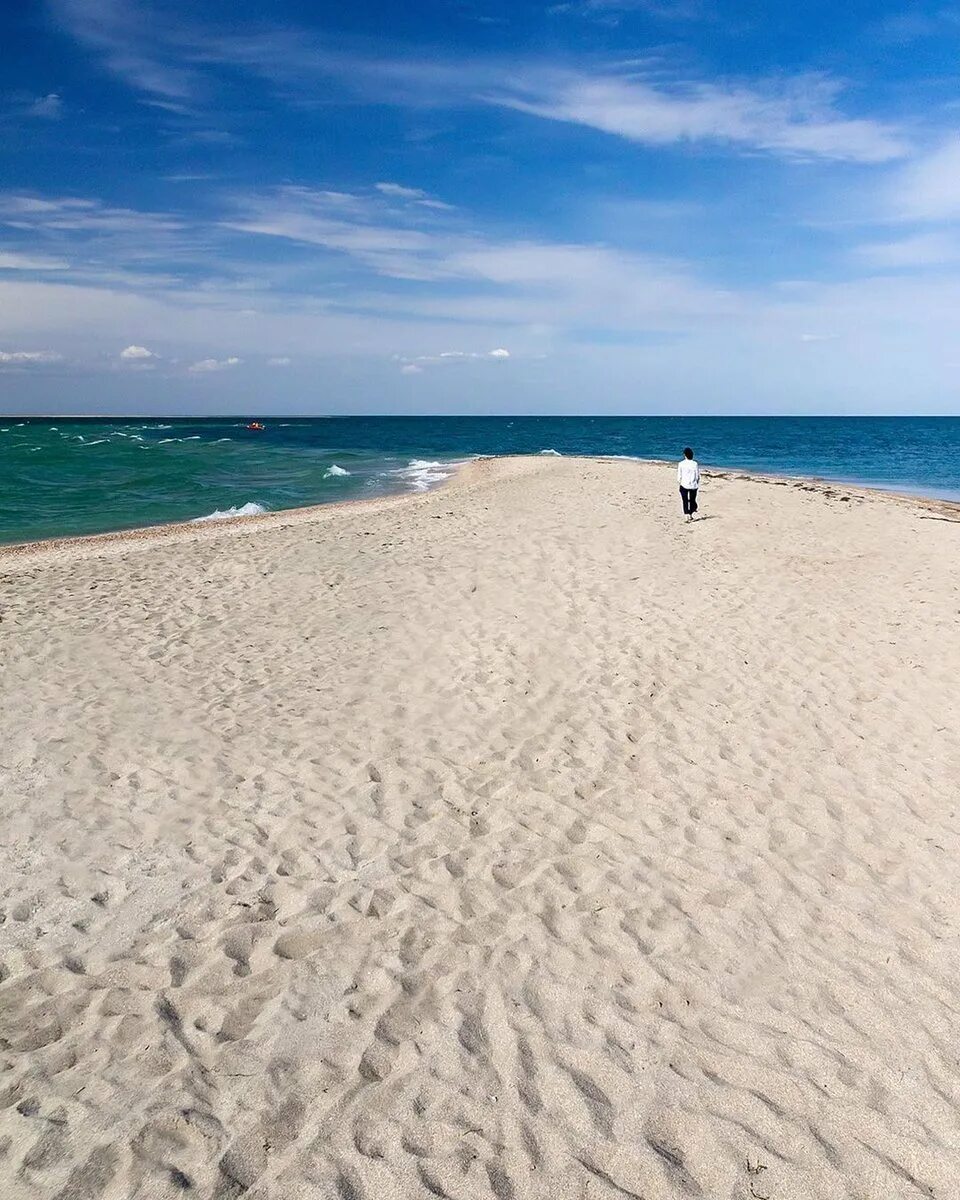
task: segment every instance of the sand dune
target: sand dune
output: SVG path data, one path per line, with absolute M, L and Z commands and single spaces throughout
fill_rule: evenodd
M 847 489 L 716 476 L 703 487 L 703 522 L 684 525 L 669 467 L 547 458 L 475 464 L 454 485 L 421 497 L 0 555 L 3 815 L 0 855 L 0 1195 L 5 1200 L 299 1200 L 487 1200 L 758 1200 L 960 1198 L 960 688 L 960 523 L 954 510 Z

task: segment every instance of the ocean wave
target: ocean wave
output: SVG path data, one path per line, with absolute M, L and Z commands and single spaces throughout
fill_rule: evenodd
M 225 510 L 216 510 L 212 513 L 192 519 L 194 523 L 228 519 L 232 518 L 253 516 L 262 514 L 267 511 L 266 507 L 256 502 L 248 502 L 240 506 L 231 507 Z
M 93 446 L 106 443 L 108 439 L 98 439 L 93 441 L 88 442 L 83 440 L 84 447 Z
M 336 464 L 332 464 L 324 473 L 323 478 L 338 477 L 347 477 L 352 473 Z
M 393 470 L 389 474 L 405 479 L 412 490 L 419 491 L 427 491 L 433 486 L 450 478 L 459 463 L 455 462 L 442 463 L 438 461 L 416 460 L 411 460 L 406 467 Z
M 545 449 L 541 449 L 539 452 L 540 455 L 551 456 L 561 456 L 560 452 L 555 449 L 549 448 Z

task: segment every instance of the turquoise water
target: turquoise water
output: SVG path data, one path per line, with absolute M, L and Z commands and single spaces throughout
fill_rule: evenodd
M 704 466 L 733 467 L 779 474 L 815 476 L 960 500 L 960 418 L 635 417 L 346 417 L 266 420 L 263 432 L 247 430 L 248 418 L 152 420 L 11 419 L 0 422 L 0 542 L 71 535 L 426 489 L 448 477 L 456 463 L 477 455 L 557 453 L 676 459 L 685 445 L 692 445 Z

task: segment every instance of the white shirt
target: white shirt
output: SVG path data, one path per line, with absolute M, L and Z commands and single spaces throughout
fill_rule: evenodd
M 678 465 L 678 481 L 680 486 L 689 489 L 697 489 L 700 485 L 700 476 L 699 465 L 696 460 L 683 458 Z

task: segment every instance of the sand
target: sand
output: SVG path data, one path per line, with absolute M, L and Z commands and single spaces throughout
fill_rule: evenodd
M 714 474 L 702 489 L 702 522 L 683 524 L 672 468 L 624 462 L 530 459 L 477 464 L 431 495 L 0 554 L 2 842 L 0 849 L 0 1198 L 68 1200 L 328 1200 L 555 1200 L 960 1197 L 960 636 L 960 511 L 846 488 Z

